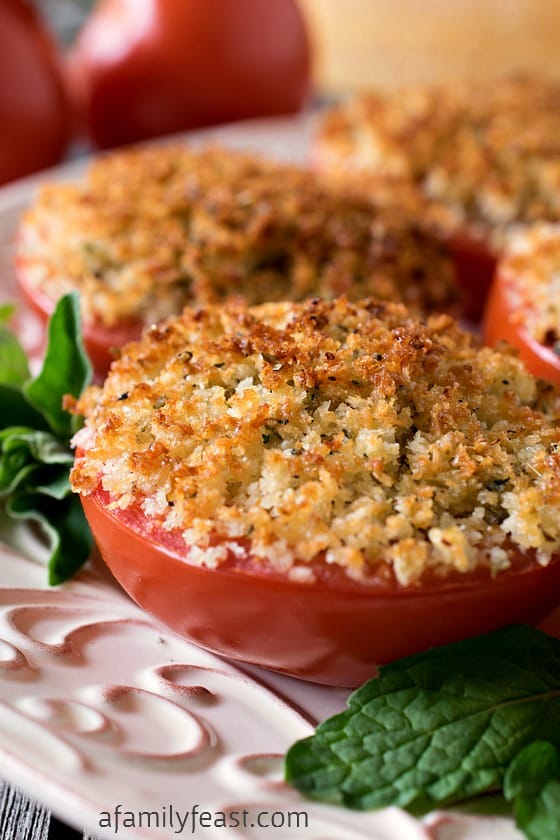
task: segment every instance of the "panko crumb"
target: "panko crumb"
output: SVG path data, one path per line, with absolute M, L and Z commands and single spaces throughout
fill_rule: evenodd
M 560 548 L 560 463 L 559 392 L 532 377 L 514 354 L 481 347 L 446 314 L 417 320 L 402 306 L 369 299 L 355 304 L 343 298 L 247 307 L 241 302 L 192 310 L 147 331 L 141 341 L 127 346 L 102 387 L 89 388 L 75 407 L 87 418 L 78 442 L 85 451 L 76 461 L 70 479 L 75 492 L 89 494 L 101 485 L 115 509 L 137 504 L 157 526 L 183 535 L 192 562 L 216 567 L 227 554 L 248 546 L 256 562 L 302 582 L 313 579 L 316 561 L 341 567 L 351 578 L 363 581 L 391 577 L 403 586 L 413 586 L 430 575 L 466 574 L 483 565 L 493 575 L 510 566 L 512 546 L 546 563 Z
M 183 147 L 159 147 L 121 151 L 96 160 L 82 183 L 48 185 L 41 190 L 33 207 L 25 214 L 18 235 L 17 264 L 25 283 L 53 300 L 77 288 L 85 321 L 111 327 L 126 322 L 154 323 L 188 305 L 206 305 L 237 294 L 252 304 L 273 300 L 301 300 L 309 296 L 331 297 L 343 294 L 355 299 L 372 294 L 381 299 L 402 301 L 419 311 L 448 310 L 458 302 L 454 270 L 447 248 L 407 218 L 402 208 L 383 208 L 383 201 L 321 184 L 313 173 L 293 166 L 219 148 L 194 150 Z
M 511 318 L 518 321 L 526 332 L 542 344 L 552 349 L 555 353 L 560 354 L 560 224 L 550 224 L 542 223 L 519 229 L 509 237 L 506 249 L 499 263 L 498 273 L 507 286 L 508 303 L 511 307 Z
M 425 204 L 425 211 L 435 223 L 450 231 L 466 229 L 489 240 L 496 249 L 500 249 L 511 224 L 541 220 L 554 221 L 560 219 L 560 82 L 531 75 L 514 75 L 486 81 L 465 82 L 431 87 L 406 89 L 391 95 L 376 93 L 362 95 L 326 113 L 316 141 L 316 157 L 322 168 L 344 174 L 359 173 L 361 186 L 368 190 L 367 175 L 392 183 L 402 191 L 405 185 L 417 188 Z

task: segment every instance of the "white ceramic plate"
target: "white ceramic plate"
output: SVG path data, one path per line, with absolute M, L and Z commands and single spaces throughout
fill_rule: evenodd
M 98 565 L 82 572 L 74 581 L 56 589 L 48 589 L 40 544 L 22 531 L 27 558 L 0 547 L 0 777 L 13 782 L 70 823 L 100 836 L 135 840 L 188 835 L 201 838 L 306 838 L 310 840 L 401 840 L 427 838 L 442 840 L 513 840 L 521 837 L 509 819 L 432 815 L 421 823 L 396 808 L 365 814 L 307 802 L 281 781 L 282 755 L 294 740 L 312 734 L 314 723 L 343 708 L 348 692 L 314 686 L 256 669 L 228 663 L 178 638 L 141 612 Z M 294 160 L 304 160 L 313 123 L 305 118 L 246 123 L 188 136 L 188 142 L 214 141 Z M 30 202 L 38 184 L 46 179 L 78 176 L 84 163 L 76 162 L 0 190 L 0 300 L 13 299 L 15 293 L 11 264 L 11 246 L 19 215 Z M 40 328 L 32 316 L 23 309 L 18 328 L 27 349 L 37 348 Z M 210 814 L 193 827 L 192 817 L 180 823 L 195 808 Z

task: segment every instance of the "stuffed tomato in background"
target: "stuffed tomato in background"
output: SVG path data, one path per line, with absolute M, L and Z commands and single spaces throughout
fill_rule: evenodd
M 140 338 L 143 327 L 143 323 L 136 319 L 126 319 L 116 324 L 105 325 L 101 319 L 84 319 L 81 330 L 85 348 L 97 377 L 103 377 L 123 346 Z M 47 293 L 39 286 L 33 282 L 25 260 L 20 258 L 17 262 L 17 276 L 19 289 L 28 305 L 39 317 L 42 322 L 46 326 L 56 307 L 56 299 Z
M 384 662 L 514 622 L 539 622 L 557 605 L 560 580 L 560 451 L 560 433 L 554 421 L 556 393 L 532 378 L 513 355 L 480 348 L 444 314 L 417 320 L 402 307 L 369 299 L 353 304 L 344 299 L 250 306 L 240 303 L 189 310 L 145 333 L 113 366 L 103 387 L 87 391 L 75 408 L 86 417 L 71 481 L 82 502 L 102 555 L 121 584 L 138 603 L 180 634 L 218 653 L 320 683 L 349 686 L 359 684 Z
M 467 229 L 443 236 L 453 258 L 456 270 L 457 282 L 465 297 L 463 310 L 466 319 L 473 322 L 478 323 L 484 311 L 498 262 L 498 252 L 488 241 L 484 236 L 474 234 Z
M 375 92 L 361 95 L 326 112 L 316 137 L 313 161 L 324 173 L 353 179 L 373 196 L 384 180 L 397 185 L 395 200 L 399 202 L 403 186 L 416 193 L 419 217 L 447 242 L 455 257 L 459 281 L 466 296 L 466 314 L 474 322 L 480 319 L 498 258 L 512 226 L 559 218 L 557 198 L 560 175 L 560 86 L 557 81 L 543 76 L 514 75 L 494 79 L 484 85 L 477 81 L 442 84 L 387 93 Z
M 46 321 L 60 294 L 79 290 L 85 343 L 98 375 L 104 375 L 120 346 L 140 336 L 142 328 L 180 311 L 186 305 L 198 306 L 241 294 L 251 303 L 311 296 L 331 297 L 344 292 L 354 299 L 372 294 L 380 298 L 405 301 L 414 311 L 457 310 L 458 298 L 452 261 L 444 246 L 405 216 L 373 205 L 371 200 L 320 184 L 312 173 L 287 164 L 217 148 L 198 150 L 175 146 L 127 150 L 95 160 L 82 183 L 47 185 L 22 220 L 17 241 L 16 272 L 23 293 Z
M 520 356 L 533 374 L 560 385 L 560 229 L 560 225 L 539 224 L 520 231 L 513 236 L 505 253 L 499 263 L 484 319 L 483 334 L 486 343 L 493 345 L 500 341 L 506 341 L 518 348 Z

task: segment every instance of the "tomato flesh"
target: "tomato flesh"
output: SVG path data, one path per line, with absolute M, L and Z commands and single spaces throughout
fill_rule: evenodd
M 131 341 L 139 339 L 144 324 L 135 321 L 121 323 L 114 327 L 107 327 L 99 323 L 83 322 L 82 327 L 84 345 L 98 379 L 103 379 L 107 372 L 119 348 Z M 40 317 L 46 325 L 55 308 L 56 302 L 44 292 L 28 282 L 25 267 L 25 259 L 19 258 L 16 265 L 16 273 L 19 286 L 26 301 Z
M 181 538 L 153 527 L 137 510 L 107 510 L 108 495 L 99 489 L 81 500 L 103 559 L 121 585 L 139 605 L 178 634 L 215 653 L 317 683 L 349 687 L 357 686 L 376 673 L 376 666 L 433 647 L 494 629 L 509 623 L 537 623 L 557 606 L 560 587 L 560 556 L 553 559 L 547 567 L 541 567 L 530 556 L 517 555 L 513 568 L 492 579 L 485 573 L 408 588 L 380 583 L 366 585 L 350 580 L 341 569 L 313 583 L 295 582 L 280 574 L 261 571 L 250 558 L 213 569 L 191 564 Z
M 529 371 L 536 376 L 554 383 L 560 385 L 560 357 L 550 348 L 537 341 L 523 326 L 523 322 L 515 317 L 517 313 L 513 309 L 511 302 L 511 289 L 514 281 L 498 271 L 492 287 L 485 312 L 483 327 L 483 339 L 490 347 L 501 341 L 506 341 L 519 349 L 521 358 L 525 363 Z

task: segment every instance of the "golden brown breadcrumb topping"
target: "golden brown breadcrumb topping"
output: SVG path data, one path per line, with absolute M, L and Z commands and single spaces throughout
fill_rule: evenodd
M 557 422 L 558 392 L 531 377 L 515 355 L 482 348 L 447 315 L 433 315 L 426 321 L 413 318 L 404 307 L 370 299 L 354 304 L 342 298 L 330 301 L 312 300 L 299 304 L 275 303 L 249 308 L 241 303 L 184 311 L 183 315 L 146 331 L 141 341 L 128 346 L 102 386 L 89 389 L 76 406 L 87 421 L 76 442 L 86 452 L 76 460 L 71 479 L 74 490 L 87 495 L 101 484 L 116 509 L 140 504 L 148 519 L 184 537 L 191 562 L 214 567 L 246 546 L 264 567 L 283 571 L 299 581 L 311 580 L 316 559 L 343 567 L 351 577 L 367 581 L 388 574 L 407 587 L 428 574 L 465 573 L 481 565 L 496 573 L 510 565 L 510 546 L 532 552 L 543 565 L 560 549 L 560 429 Z
M 509 238 L 506 250 L 499 263 L 498 272 L 507 284 L 508 301 L 511 306 L 511 318 L 522 325 L 523 329 L 537 340 L 560 354 L 560 225 L 542 223 L 521 229 Z
M 556 81 L 527 76 L 514 76 L 493 80 L 404 90 L 392 95 L 376 93 L 361 96 L 326 113 L 317 140 L 316 158 L 322 167 L 347 172 L 355 172 L 366 173 L 400 184 L 417 185 L 437 222 L 451 229 L 470 227 L 472 231 L 491 238 L 496 247 L 501 246 L 504 232 L 513 223 L 560 219 L 560 84 Z
M 127 320 L 154 323 L 167 315 L 180 312 L 184 304 L 203 305 L 239 294 L 253 304 L 270 300 L 303 299 L 311 295 L 327 297 L 345 294 L 354 299 L 373 294 L 381 299 L 400 300 L 419 310 L 446 309 L 455 301 L 454 269 L 446 252 L 435 239 L 402 218 L 402 212 L 375 210 L 370 199 L 320 185 L 312 173 L 284 164 L 217 148 L 197 151 L 181 147 L 159 147 L 115 153 L 95 161 L 82 184 L 57 184 L 45 187 L 23 221 L 19 237 L 18 262 L 27 282 L 54 299 L 77 287 L 85 320 L 111 326 Z

